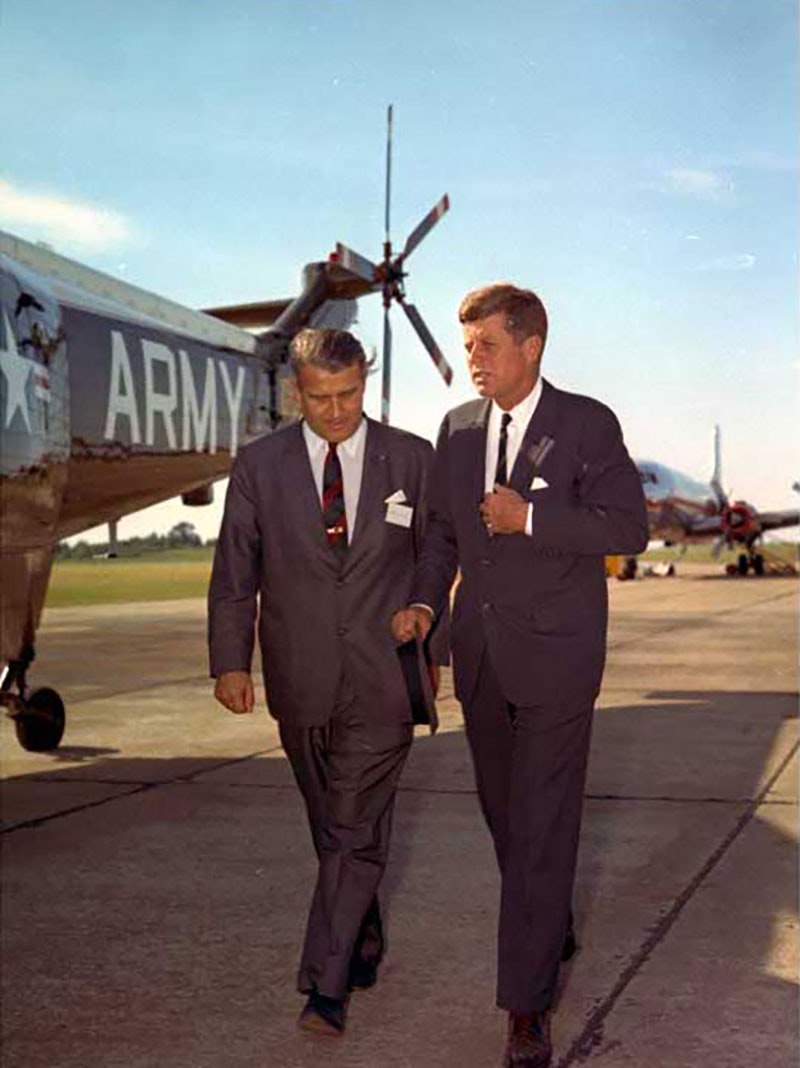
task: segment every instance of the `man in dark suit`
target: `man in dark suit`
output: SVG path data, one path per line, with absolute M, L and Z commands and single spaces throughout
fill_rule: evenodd
M 341 330 L 304 330 L 292 342 L 291 355 L 303 420 L 242 447 L 232 470 L 209 592 L 209 647 L 216 698 L 234 713 L 251 712 L 254 700 L 251 666 L 257 610 L 267 701 L 305 801 L 319 865 L 297 983 L 308 999 L 299 1021 L 303 1028 L 336 1035 L 344 1031 L 347 991 L 373 985 L 383 950 L 382 926 L 376 893 L 387 859 L 395 791 L 413 737 L 412 712 L 402 666 L 389 630 L 392 613 L 407 601 L 426 518 L 425 498 L 434 451 L 428 441 L 375 422 L 362 415 L 367 363 L 359 341 Z
M 481 805 L 493 839 L 502 879 L 498 950 L 498 1005 L 510 1014 L 504 1066 L 542 1068 L 552 1061 L 548 1016 L 567 936 L 592 715 L 604 665 L 607 618 L 605 554 L 641 552 L 647 544 L 647 523 L 642 489 L 613 412 L 593 399 L 561 391 L 540 378 L 539 369 L 547 332 L 546 311 L 535 293 L 499 283 L 468 294 L 459 310 L 470 373 L 481 398 L 450 411 L 440 428 L 430 495 L 428 529 L 408 608 L 396 614 L 392 627 L 398 642 L 427 633 L 432 617 L 446 603 L 458 567 L 462 578 L 456 592 L 451 634 L 456 694 L 462 704 Z

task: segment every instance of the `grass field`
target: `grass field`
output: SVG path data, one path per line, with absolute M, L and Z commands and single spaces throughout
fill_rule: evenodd
M 137 558 L 95 559 L 80 561 L 59 561 L 54 564 L 45 605 L 52 607 L 180 599 L 205 596 L 208 588 L 213 549 L 205 548 L 170 550 Z
M 701 563 L 719 563 L 722 568 L 728 563 L 735 563 L 739 554 L 739 550 L 724 550 L 715 561 L 712 555 L 711 546 L 707 544 L 688 545 L 685 554 L 680 554 L 675 547 L 650 549 L 640 559 L 647 561 L 675 560 L 678 564 L 682 560 Z M 773 554 L 788 562 L 798 563 L 798 544 L 791 542 L 771 542 L 763 546 L 761 551 L 768 555 Z
M 111 560 L 99 558 L 83 561 L 58 561 L 53 568 L 46 603 L 48 607 L 55 607 L 180 599 L 206 596 L 214 549 L 209 547 L 169 550 L 135 558 L 122 557 Z M 686 554 L 680 557 L 675 549 L 653 549 L 639 559 L 645 561 L 675 560 L 680 565 L 681 560 L 696 562 L 712 562 L 710 546 L 697 545 L 688 547 Z M 787 560 L 797 563 L 798 547 L 796 543 L 770 543 L 768 548 Z M 735 561 L 736 553 L 723 552 L 717 562 L 721 569 L 729 562 Z

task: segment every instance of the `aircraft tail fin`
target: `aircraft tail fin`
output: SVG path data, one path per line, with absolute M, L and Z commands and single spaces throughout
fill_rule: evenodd
M 719 424 L 715 425 L 714 440 L 714 468 L 710 484 L 717 498 L 720 508 L 726 507 L 728 503 L 728 499 L 722 485 L 721 458 L 721 437 Z

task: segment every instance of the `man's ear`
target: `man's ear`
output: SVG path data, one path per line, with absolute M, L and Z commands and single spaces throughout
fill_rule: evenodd
M 526 360 L 530 365 L 538 367 L 541 357 L 543 347 L 540 335 L 532 335 L 523 340 L 523 349 Z

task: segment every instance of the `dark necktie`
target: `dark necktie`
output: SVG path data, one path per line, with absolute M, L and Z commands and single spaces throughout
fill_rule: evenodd
M 507 465 L 507 451 L 508 427 L 512 417 L 510 413 L 504 412 L 502 416 L 499 441 L 498 457 L 497 462 L 495 480 L 495 485 L 500 485 L 505 486 L 508 480 Z
M 337 454 L 337 447 L 335 443 L 329 443 L 328 451 L 326 455 L 323 473 L 323 495 L 322 500 L 323 516 L 328 544 L 333 548 L 340 560 L 343 560 L 347 552 L 347 523 L 345 509 L 343 481 L 341 463 Z

